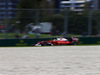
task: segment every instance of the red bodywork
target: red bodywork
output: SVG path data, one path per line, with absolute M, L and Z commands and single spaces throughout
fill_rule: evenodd
M 64 45 L 71 44 L 71 41 L 57 41 L 52 40 L 48 41 L 45 42 L 48 42 L 54 45 Z
M 70 40 L 69 40 L 65 38 L 59 38 L 52 40 L 46 41 L 42 41 L 38 42 L 35 46 L 44 46 L 51 45 L 49 46 L 56 45 L 74 45 L 78 44 L 78 38 L 74 37 L 71 37 Z

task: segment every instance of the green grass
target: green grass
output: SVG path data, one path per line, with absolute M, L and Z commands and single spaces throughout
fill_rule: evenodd
M 16 33 L 7 33 L 7 35 L 4 33 L 0 33 L 0 38 L 6 38 L 6 36 L 9 38 L 15 38 Z M 57 36 L 56 34 L 56 36 L 52 36 L 49 34 L 42 34 L 41 33 L 40 38 L 52 38 L 57 37 L 55 38 L 60 37 L 64 37 L 61 35 Z M 28 34 L 26 35 L 30 38 L 35 38 L 36 36 L 36 34 Z M 74 35 L 70 34 L 67 36 L 72 37 L 80 37 L 82 35 Z M 17 34 L 20 36 L 21 39 L 24 34 L 19 34 L 21 33 Z

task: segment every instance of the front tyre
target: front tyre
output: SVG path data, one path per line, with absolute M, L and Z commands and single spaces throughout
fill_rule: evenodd
M 43 42 L 42 41 L 41 46 L 47 46 L 47 42 Z

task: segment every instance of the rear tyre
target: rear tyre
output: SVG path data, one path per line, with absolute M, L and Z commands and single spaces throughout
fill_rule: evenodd
M 73 45 L 77 45 L 78 43 L 74 41 L 72 43 Z

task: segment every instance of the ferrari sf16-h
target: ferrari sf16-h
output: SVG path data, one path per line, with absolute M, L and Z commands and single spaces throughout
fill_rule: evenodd
M 52 40 L 45 41 L 41 41 L 34 45 L 37 46 L 49 46 L 62 45 L 77 45 L 78 43 L 78 38 L 74 37 L 70 37 L 72 38 L 59 38 Z

